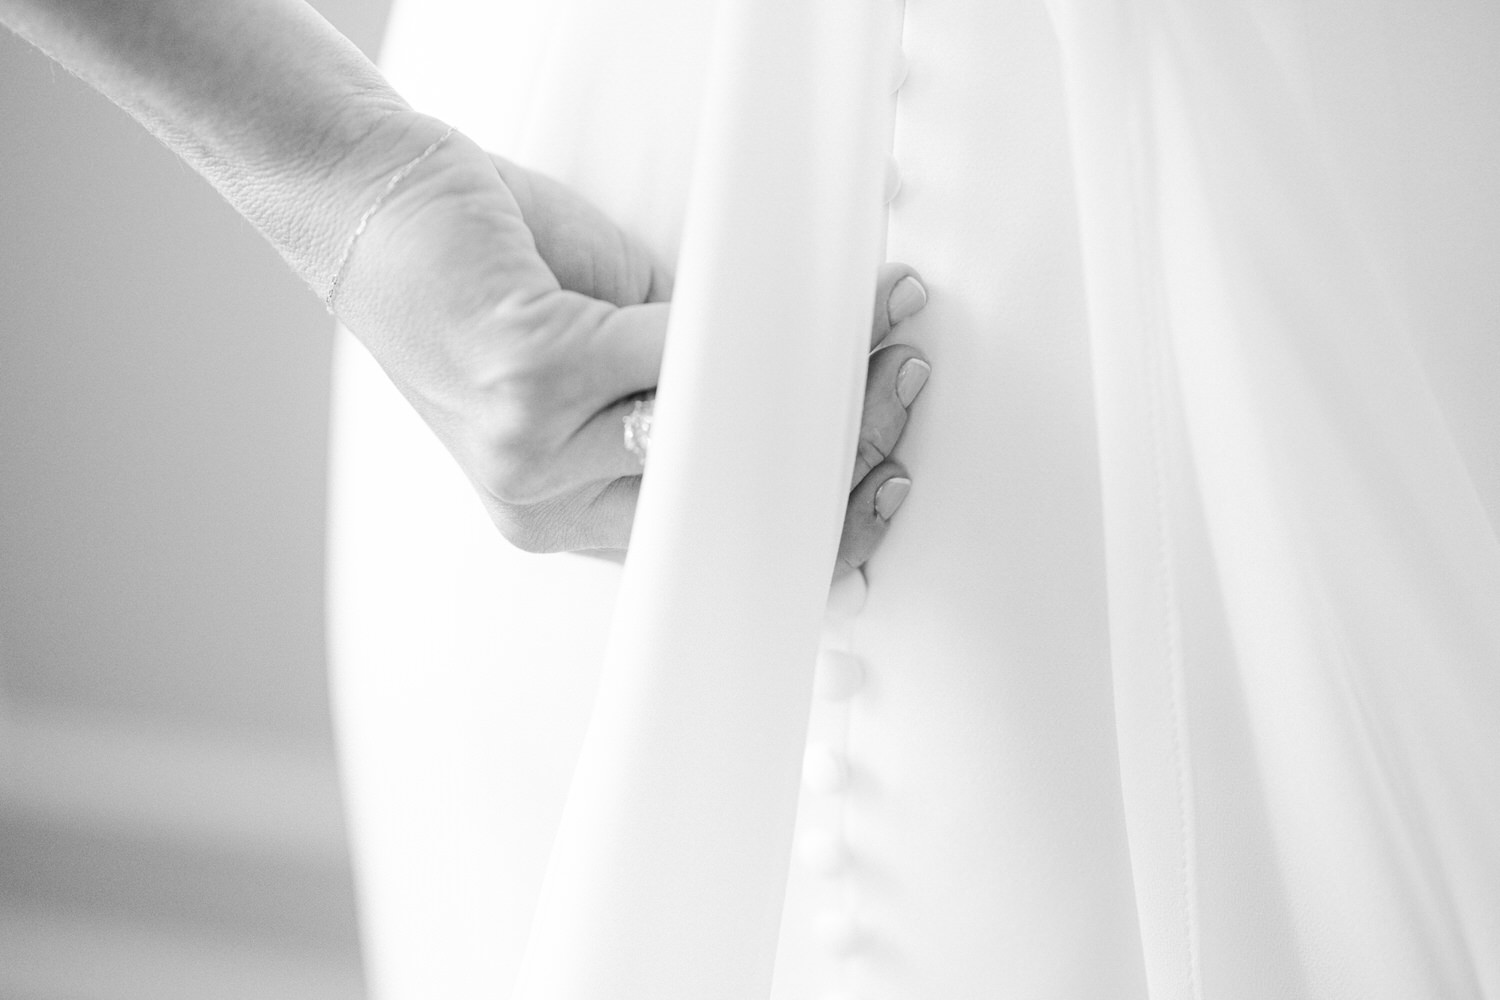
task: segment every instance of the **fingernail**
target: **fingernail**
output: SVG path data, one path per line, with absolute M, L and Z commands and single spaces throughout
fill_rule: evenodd
M 919 358 L 911 358 L 902 364 L 898 371 L 896 382 L 896 394 L 903 407 L 909 407 L 922 390 L 930 377 L 931 367 L 926 361 Z
M 927 301 L 927 294 L 921 282 L 913 276 L 908 275 L 896 283 L 888 298 L 888 316 L 890 324 L 894 326 L 913 315 L 924 307 Z
M 877 488 L 874 499 L 875 510 L 882 520 L 890 520 L 902 505 L 910 490 L 911 480 L 904 477 L 893 477 Z

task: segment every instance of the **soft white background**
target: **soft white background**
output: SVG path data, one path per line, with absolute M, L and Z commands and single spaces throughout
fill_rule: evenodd
M 0 30 L 0 997 L 17 1000 L 207 997 L 345 998 L 361 995 L 352 894 L 331 750 L 324 671 L 322 570 L 330 319 L 263 241 L 213 191 L 118 110 L 10 34 Z M 369 52 L 378 44 L 389 0 L 324 0 L 316 5 Z

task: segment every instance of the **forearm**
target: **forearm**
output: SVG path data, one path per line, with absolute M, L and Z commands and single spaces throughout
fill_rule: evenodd
M 416 125 L 406 105 L 358 49 L 300 0 L 0 0 L 0 20 L 120 105 L 193 166 L 271 241 L 299 274 L 321 293 L 327 289 L 360 204 L 422 136 L 405 137 Z

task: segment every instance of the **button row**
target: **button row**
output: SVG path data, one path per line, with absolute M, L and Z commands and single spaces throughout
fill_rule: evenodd
M 851 955 L 859 949 L 862 937 L 860 925 L 853 913 L 845 910 L 831 910 L 821 915 L 818 922 L 817 933 L 824 947 L 834 956 L 842 958 Z
M 868 584 L 862 571 L 855 570 L 838 579 L 830 589 L 827 610 L 828 615 L 835 620 L 851 619 L 859 614 L 864 608 L 868 594 Z
M 816 744 L 808 748 L 803 766 L 803 781 L 806 788 L 815 793 L 827 795 L 835 794 L 846 789 L 850 781 L 850 768 L 845 756 L 838 750 L 828 745 Z
M 898 52 L 892 67 L 889 83 L 889 94 L 894 95 L 898 93 L 905 83 L 910 70 L 910 63 L 904 53 Z
M 867 664 L 854 653 L 836 649 L 821 650 L 814 679 L 814 694 L 821 702 L 838 704 L 847 702 L 867 686 Z M 796 849 L 798 860 L 807 871 L 826 879 L 847 877 L 852 864 L 848 844 L 837 829 L 811 828 L 800 833 Z M 845 750 L 828 743 L 816 742 L 807 747 L 802 776 L 804 787 L 816 796 L 835 796 L 848 791 L 853 777 Z M 864 937 L 858 915 L 845 904 L 826 909 L 817 919 L 817 936 L 826 952 L 835 959 L 844 959 L 861 949 Z M 832 622 L 848 621 L 859 615 L 866 605 L 869 587 L 862 571 L 854 571 L 835 583 L 829 594 L 828 615 Z M 887 159 L 884 196 L 887 206 L 899 196 L 904 182 L 894 156 Z M 911 66 L 903 53 L 897 53 L 891 68 L 888 91 L 894 96 L 905 83 Z M 836 991 L 822 996 L 819 1000 L 857 1000 L 851 993 Z
M 832 831 L 812 829 L 807 831 L 800 837 L 797 847 L 798 858 L 809 871 L 824 877 L 831 877 L 843 871 L 848 861 L 848 850 L 840 836 Z
M 852 653 L 826 649 L 820 652 L 814 679 L 814 695 L 822 700 L 832 702 L 846 701 L 854 695 L 864 686 L 866 672 L 863 660 Z

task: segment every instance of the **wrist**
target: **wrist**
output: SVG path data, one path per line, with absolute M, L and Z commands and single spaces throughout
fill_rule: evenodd
M 363 214 L 377 201 L 392 176 L 449 129 L 443 122 L 415 112 L 397 100 L 346 101 L 333 122 L 317 131 L 317 141 L 273 169 L 254 176 L 244 192 L 225 191 L 231 202 L 263 233 L 288 263 L 320 298 L 327 298 Z
M 316 289 L 324 287 L 350 224 L 346 219 L 370 182 L 365 175 L 383 170 L 379 154 L 390 136 L 416 117 L 367 58 L 302 0 L 238 0 L 234 3 L 203 3 L 198 0 L 152 0 L 148 3 L 100 3 L 95 0 L 0 0 L 0 19 L 124 108 L 203 176 L 270 241 L 299 275 Z
M 324 284 L 310 283 L 327 304 L 337 282 L 332 311 L 363 340 L 380 326 L 435 323 L 444 328 L 463 325 L 484 314 L 512 290 L 509 282 L 496 282 L 496 271 L 525 270 L 535 256 L 534 246 L 514 200 L 488 154 L 462 134 L 437 119 L 411 112 L 387 120 L 352 154 L 343 171 L 358 193 L 341 211 L 338 223 L 339 240 Z M 431 291 L 440 285 L 446 292 L 435 298 Z
M 441 135 L 430 143 L 419 153 L 392 174 L 363 211 L 349 236 L 343 241 L 343 248 L 336 261 L 324 300 L 326 309 L 331 315 L 335 313 L 336 298 L 351 261 L 355 243 L 364 233 L 370 221 L 396 189 L 426 161 L 438 151 L 456 132 L 456 128 L 448 127 Z

